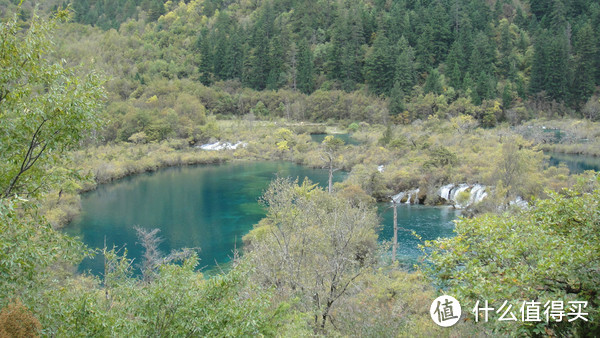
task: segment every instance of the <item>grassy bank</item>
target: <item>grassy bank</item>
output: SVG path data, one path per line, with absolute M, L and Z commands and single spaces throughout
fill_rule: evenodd
M 392 194 L 419 187 L 428 204 L 438 204 L 437 188 L 449 183 L 475 183 L 499 187 L 487 202 L 489 211 L 517 196 L 527 199 L 545 196 L 544 189 L 559 190 L 572 185 L 576 181 L 566 167 L 546 167 L 542 151 L 568 147 L 569 143 L 545 144 L 538 135 L 553 134 L 542 131 L 552 127 L 598 142 L 594 129 L 582 121 L 572 120 L 536 121 L 518 128 L 503 126 L 490 129 L 479 128 L 478 123 L 465 115 L 446 121 L 433 118 L 408 125 L 387 126 L 363 124 L 353 126 L 353 137 L 361 142 L 358 146 L 343 145 L 335 152 L 334 167 L 350 172 L 347 180 L 337 185 L 338 189 L 361 190 L 379 200 L 388 200 Z M 312 167 L 326 167 L 322 145 L 312 141 L 309 134 L 327 131 L 334 133 L 346 132 L 348 126 L 317 124 L 289 123 L 285 120 L 267 121 L 235 120 L 214 121 L 213 137 L 204 142 L 211 143 L 219 141 L 234 143 L 241 141 L 247 144 L 234 150 L 203 151 L 186 139 L 173 139 L 155 143 L 142 143 L 124 142 L 95 146 L 71 153 L 69 167 L 77 169 L 83 179 L 71 181 L 45 197 L 42 211 L 55 227 L 64 226 L 79 213 L 79 193 L 94 189 L 97 185 L 111 182 L 127 176 L 173 166 L 220 163 L 233 160 L 285 160 Z M 585 148 L 587 154 L 593 153 L 593 148 Z

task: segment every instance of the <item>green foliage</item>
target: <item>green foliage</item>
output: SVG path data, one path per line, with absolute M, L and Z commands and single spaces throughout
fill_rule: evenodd
M 348 127 L 348 130 L 354 132 L 355 132 L 360 128 L 358 124 L 355 122 L 351 123 Z
M 436 167 L 452 166 L 458 163 L 458 159 L 456 155 L 445 147 L 444 146 L 435 147 L 430 150 L 430 160 L 425 163 L 424 166 L 425 167 L 431 166 Z
M 371 91 L 376 94 L 389 94 L 393 86 L 394 74 L 394 58 L 390 46 L 390 42 L 386 37 L 383 32 L 378 32 L 371 50 L 367 54 L 365 60 L 365 79 Z
M 68 13 L 61 11 L 48 21 L 34 14 L 24 32 L 16 14 L 6 18 L 0 27 L 2 42 L 0 46 L 0 63 L 2 70 L 0 74 L 0 118 L 3 128 L 0 137 L 0 198 L 15 195 L 34 195 L 46 189 L 61 178 L 49 174 L 48 168 L 58 163 L 62 152 L 79 144 L 91 131 L 98 127 L 98 112 L 103 92 L 100 79 L 94 73 L 84 76 L 77 75 L 74 70 L 65 67 L 64 62 L 56 63 L 48 60 L 48 55 L 51 51 L 51 42 L 52 31 L 60 20 L 65 19 Z
M 524 301 L 536 300 L 543 305 L 548 301 L 561 300 L 565 302 L 574 300 L 587 301 L 588 321 L 534 322 L 518 322 L 507 324 L 493 320 L 487 323 L 500 333 L 534 335 L 538 334 L 587 336 L 598 330 L 599 306 L 597 297 L 598 291 L 598 267 L 600 248 L 600 239 L 598 235 L 600 194 L 598 176 L 590 178 L 594 190 L 565 190 L 560 193 L 550 193 L 550 199 L 538 200 L 527 210 L 517 214 L 487 215 L 471 219 L 461 219 L 456 225 L 456 237 L 428 242 L 427 247 L 432 250 L 427 256 L 431 265 L 426 269 L 443 290 L 459 299 L 463 308 L 472 309 L 476 301 L 487 301 L 499 307 L 504 300 L 514 303 L 513 309 Z
M 82 243 L 60 232 L 56 231 L 31 209 L 36 207 L 29 202 L 10 198 L 0 200 L 0 273 L 1 277 L 0 282 L 0 306 L 6 306 L 12 297 L 34 297 L 43 288 L 43 284 L 53 273 L 53 268 L 61 264 L 78 264 L 86 253 Z

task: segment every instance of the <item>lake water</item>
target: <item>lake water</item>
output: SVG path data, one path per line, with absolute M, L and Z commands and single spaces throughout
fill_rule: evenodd
M 313 142 L 322 143 L 325 137 L 330 135 L 340 139 L 343 140 L 346 145 L 359 145 L 360 143 L 359 141 L 353 138 L 352 138 L 350 134 L 328 134 L 322 133 L 324 134 L 312 134 L 310 135 Z
M 460 211 L 450 206 L 435 207 L 420 205 L 410 205 L 402 204 L 397 207 L 398 219 L 398 239 L 399 245 L 397 253 L 397 258 L 400 263 L 409 267 L 417 262 L 422 253 L 418 246 L 428 240 L 432 240 L 442 237 L 450 237 L 454 236 L 454 222 L 460 215 Z M 383 227 L 380 234 L 380 239 L 392 242 L 393 234 L 393 210 L 390 203 L 382 204 L 379 205 L 379 213 L 382 220 Z M 422 238 L 420 239 L 413 235 L 412 230 Z
M 590 156 L 586 155 L 568 154 L 561 153 L 545 152 L 545 156 L 546 155 L 550 156 L 548 162 L 548 166 L 557 166 L 561 163 L 565 163 L 569 169 L 572 174 L 578 174 L 588 170 L 600 171 L 600 157 Z
M 114 246 L 127 248 L 129 258 L 133 258 L 139 263 L 142 252 L 133 227 L 137 225 L 148 229 L 161 228 L 160 236 L 164 239 L 159 248 L 165 253 L 184 247 L 199 247 L 200 266 L 210 269 L 230 261 L 234 247 L 240 248 L 242 244 L 241 238 L 264 216 L 264 211 L 258 203 L 258 199 L 276 175 L 303 179 L 305 176 L 325 187 L 327 183 L 327 170 L 309 168 L 286 162 L 237 162 L 228 164 L 170 168 L 151 173 L 129 177 L 112 184 L 102 185 L 93 191 L 82 195 L 82 214 L 64 230 L 69 234 L 79 236 L 90 248 L 103 248 L 105 239 L 108 249 Z M 452 236 L 453 222 L 457 211 L 447 208 L 402 205 L 398 208 L 400 228 L 414 230 L 426 240 L 444 236 Z M 421 252 L 417 249 L 418 240 L 408 231 L 400 231 L 399 236 L 400 247 L 399 256 L 404 262 L 414 262 Z M 381 205 L 380 212 L 384 226 L 381 233 L 381 239 L 392 239 L 392 211 Z M 84 260 L 79 269 L 100 275 L 103 271 L 103 260 L 101 256 L 91 260 Z M 335 180 L 340 181 L 345 173 L 336 172 Z

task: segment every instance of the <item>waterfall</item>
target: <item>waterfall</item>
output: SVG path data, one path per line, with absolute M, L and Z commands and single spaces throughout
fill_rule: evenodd
M 487 187 L 480 184 L 469 185 L 471 184 L 461 183 L 463 184 L 447 184 L 438 189 L 438 195 L 448 203 L 453 205 L 457 208 L 463 208 L 478 203 L 489 195 L 486 192 Z M 418 187 L 417 189 L 404 191 L 397 194 L 392 197 L 392 202 L 398 204 L 402 203 L 407 204 L 414 204 L 419 203 L 419 194 L 420 190 Z M 460 194 L 465 191 L 469 193 L 468 198 L 460 203 L 457 200 Z
M 456 199 L 459 193 L 460 193 L 467 190 L 469 187 L 469 185 L 467 184 L 460 184 L 459 186 L 454 189 L 450 192 L 449 200 L 456 202 Z
M 468 205 L 472 205 L 476 203 L 479 203 L 483 198 L 487 197 L 486 187 L 482 185 L 478 184 L 475 184 L 471 189 L 470 194 L 470 198 L 468 204 Z
M 392 197 L 392 202 L 398 204 L 402 202 L 402 200 L 406 194 L 406 192 L 401 192 Z
M 444 199 L 447 200 L 449 200 L 450 194 L 451 191 L 454 186 L 454 184 L 449 184 L 440 188 L 439 192 L 439 196 Z
M 458 185 L 452 184 L 448 184 L 441 187 L 438 192 L 439 196 L 444 199 L 448 202 L 454 204 L 455 207 L 459 208 L 463 208 L 476 203 L 480 202 L 483 198 L 487 197 L 486 186 L 484 186 L 479 184 L 471 185 L 463 183 Z M 457 201 L 459 194 L 466 191 L 470 192 L 468 200 L 461 203 Z
M 525 209 L 529 206 L 528 202 L 523 199 L 519 196 L 518 195 L 515 199 L 509 202 L 509 205 L 515 205 L 522 209 Z
M 397 194 L 392 197 L 392 202 L 398 204 L 402 203 L 409 204 L 414 203 L 418 203 L 418 194 L 420 191 L 419 187 L 417 189 L 401 192 Z

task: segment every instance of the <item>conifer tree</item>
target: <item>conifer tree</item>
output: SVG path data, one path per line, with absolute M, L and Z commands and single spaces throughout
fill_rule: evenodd
M 379 31 L 371 49 L 367 56 L 365 63 L 365 79 L 371 91 L 378 95 L 383 94 L 389 94 L 393 85 L 394 75 L 394 60 L 389 41 L 383 32 Z
M 388 107 L 389 113 L 393 116 L 399 115 L 405 110 L 404 97 L 404 93 L 401 88 L 400 83 L 396 82 L 390 94 L 389 99 Z
M 412 91 L 412 87 L 416 84 L 416 67 L 413 47 L 410 47 L 406 39 L 402 37 L 399 42 L 398 47 L 400 53 L 396 61 L 395 77 L 394 82 L 402 92 L 409 95 Z
M 431 92 L 438 95 L 442 93 L 443 89 L 440 77 L 439 71 L 436 69 L 431 69 L 429 72 L 428 76 L 424 85 L 423 90 L 426 93 Z
M 297 88 L 302 92 L 306 94 L 310 94 L 314 89 L 314 82 L 313 75 L 314 77 L 313 64 L 313 56 L 307 41 L 304 38 L 300 43 L 298 47 L 298 63 L 297 84 Z
M 574 77 L 574 81 L 571 87 L 573 92 L 572 97 L 574 103 L 579 105 L 585 102 L 590 97 L 594 90 L 595 86 L 595 72 L 597 71 L 594 66 L 595 58 L 598 51 L 595 36 L 592 27 L 588 22 L 576 33 L 574 49 L 575 55 Z

